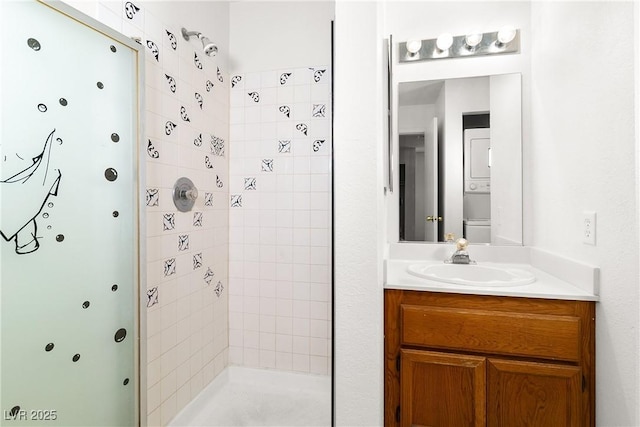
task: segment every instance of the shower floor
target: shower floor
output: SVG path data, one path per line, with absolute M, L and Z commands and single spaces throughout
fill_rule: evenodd
M 226 369 L 170 422 L 168 426 L 331 426 L 331 382 L 329 376 L 320 376 L 231 366 Z

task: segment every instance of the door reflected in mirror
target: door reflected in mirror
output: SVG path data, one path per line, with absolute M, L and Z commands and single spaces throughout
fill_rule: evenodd
M 464 237 L 471 243 L 522 245 L 521 74 L 504 74 L 500 75 L 430 81 L 401 82 L 398 88 L 399 198 L 399 241 L 415 241 L 438 242 Z

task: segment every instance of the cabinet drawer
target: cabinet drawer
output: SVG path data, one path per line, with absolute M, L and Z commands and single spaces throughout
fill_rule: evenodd
M 462 350 L 485 353 L 511 355 L 577 362 L 581 360 L 581 326 L 579 317 L 564 315 L 546 315 L 471 309 L 408 305 L 402 304 L 400 308 L 401 326 L 401 345 L 421 346 L 433 348 Z

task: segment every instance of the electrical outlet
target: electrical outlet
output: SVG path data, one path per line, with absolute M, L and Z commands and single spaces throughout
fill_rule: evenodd
M 583 211 L 583 243 L 591 245 L 596 245 L 596 212 L 590 211 Z

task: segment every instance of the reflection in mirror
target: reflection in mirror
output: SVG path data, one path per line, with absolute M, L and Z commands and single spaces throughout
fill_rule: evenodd
M 431 81 L 401 82 L 398 88 L 399 194 L 399 241 L 416 241 L 441 242 L 464 237 L 472 243 L 509 244 L 522 244 L 521 97 L 521 74 L 506 74 L 489 76 Z

